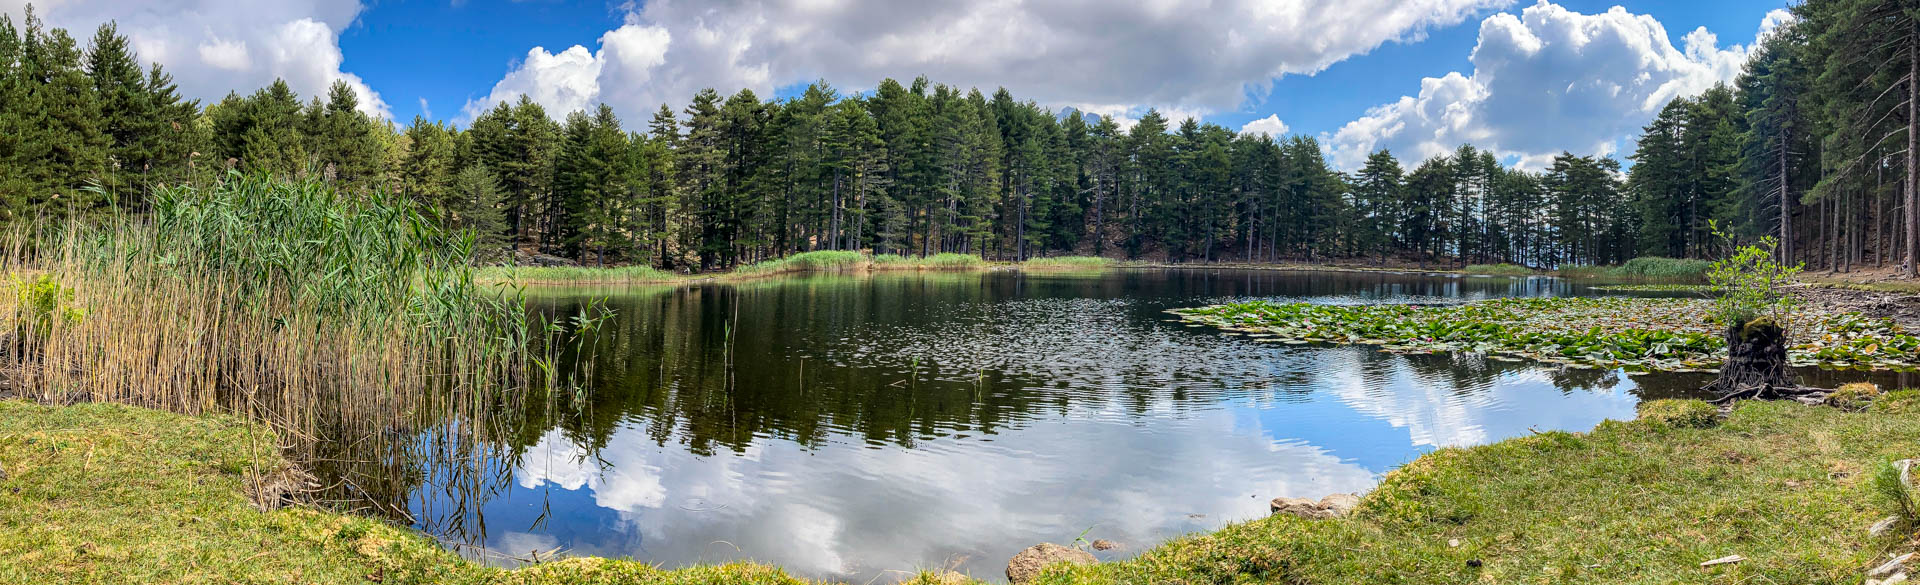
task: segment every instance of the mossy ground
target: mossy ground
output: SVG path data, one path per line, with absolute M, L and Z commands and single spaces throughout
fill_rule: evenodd
M 1549 432 L 1479 447 L 1440 449 L 1392 472 L 1349 520 L 1309 521 L 1278 515 L 1164 543 L 1131 560 L 1086 567 L 1053 567 L 1040 583 L 1853 583 L 1888 552 L 1914 547 L 1912 526 L 1874 539 L 1865 528 L 1890 512 L 1868 479 L 1887 461 L 1920 455 L 1920 417 L 1913 416 L 1916 392 L 1884 394 L 1863 412 L 1776 402 L 1744 403 L 1716 425 L 1678 425 L 1657 421 L 1606 422 L 1589 433 Z M 383 522 L 300 507 L 261 512 L 245 495 L 248 470 L 280 464 L 268 437 L 230 418 L 185 416 L 112 405 L 45 406 L 0 400 L 0 577 L 4 583 L 627 583 L 802 584 L 776 567 L 738 564 L 663 570 L 630 560 L 570 559 L 510 571 L 463 561 L 425 537 Z M 1708 569 L 1698 563 L 1735 553 L 1748 560 Z M 1696 413 L 1699 404 L 1672 403 L 1661 411 Z M 945 582 L 923 573 L 915 582 Z

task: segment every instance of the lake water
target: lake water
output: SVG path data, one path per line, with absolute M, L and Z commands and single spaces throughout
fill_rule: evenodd
M 668 566 L 746 560 L 776 564 L 803 576 L 863 583 L 896 581 L 922 569 L 950 569 L 999 580 L 1007 558 L 1033 543 L 1107 539 L 1122 546 L 1095 556 L 1122 559 L 1172 537 L 1267 515 L 1269 498 L 1366 491 L 1391 469 L 1439 446 L 1484 444 L 1541 429 L 1587 430 L 1605 418 L 1628 419 L 1641 399 L 1688 395 L 1707 379 L 1699 375 L 1631 375 L 1445 355 L 1393 355 L 1368 346 L 1280 346 L 1175 322 L 1166 309 L 1258 298 L 1328 303 L 1443 302 L 1497 297 L 1594 294 L 1583 286 L 1556 279 L 1233 270 L 1125 269 L 1096 274 L 950 273 L 805 276 L 729 285 L 539 292 L 533 301 L 548 310 L 568 312 L 598 297 L 619 314 L 599 332 L 584 407 L 531 413 L 486 467 L 483 493 L 451 489 L 433 477 L 413 491 L 409 505 L 420 528 L 499 553 L 524 556 L 530 551 L 629 557 Z

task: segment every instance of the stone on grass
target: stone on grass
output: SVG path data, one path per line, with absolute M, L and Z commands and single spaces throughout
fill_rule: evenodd
M 1015 585 L 1026 583 L 1038 576 L 1045 567 L 1059 563 L 1065 563 L 1086 565 L 1096 563 L 1097 559 L 1087 552 L 1050 543 L 1042 543 L 1028 548 L 1018 553 L 1009 561 L 1006 571 L 1008 579 Z
M 1870 578 L 1880 578 L 1889 576 L 1899 572 L 1906 567 L 1906 562 L 1914 556 L 1914 553 L 1907 553 L 1891 560 L 1869 571 L 1866 576 Z
M 1870 537 L 1879 537 L 1885 535 L 1890 531 L 1899 523 L 1900 519 L 1898 516 L 1888 516 L 1870 526 L 1869 531 Z
M 1700 564 L 1701 567 L 1708 567 L 1727 564 L 1737 563 L 1746 560 L 1742 555 L 1730 555 L 1706 561 Z
M 1097 539 L 1090 544 L 1094 550 L 1105 551 L 1112 550 L 1119 547 L 1118 543 L 1104 539 Z
M 1884 579 L 1867 579 L 1864 585 L 1893 585 L 1907 583 L 1908 579 L 1907 573 L 1898 573 Z
M 1317 501 L 1308 499 L 1283 497 L 1274 498 L 1270 503 L 1270 514 L 1285 514 L 1311 520 L 1330 519 L 1346 515 L 1358 506 L 1359 498 L 1352 494 L 1332 494 Z

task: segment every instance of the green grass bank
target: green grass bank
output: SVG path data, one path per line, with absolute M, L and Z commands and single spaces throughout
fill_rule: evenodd
M 1896 508 L 1874 479 L 1892 460 L 1920 456 L 1920 393 L 1905 391 L 1880 396 L 1862 410 L 1778 402 L 1743 403 L 1722 420 L 1700 402 L 1650 403 L 1641 421 L 1607 422 L 1588 433 L 1547 432 L 1478 447 L 1440 449 L 1390 473 L 1349 519 L 1309 521 L 1283 515 L 1255 520 L 1163 543 L 1130 560 L 1083 567 L 1054 566 L 1039 583 L 1858 583 L 1863 572 L 1915 544 L 1912 521 L 1875 536 L 1866 529 Z M 468 562 L 402 526 L 295 505 L 266 511 L 253 504 L 255 470 L 280 468 L 272 437 L 231 417 L 180 415 L 105 403 L 55 407 L 0 400 L 0 583 L 620 583 L 805 584 L 775 567 L 741 563 L 667 570 L 632 561 L 578 557 L 509 571 Z M 1741 555 L 1738 563 L 1701 568 L 1701 561 Z M 922 573 L 915 582 L 959 583 Z

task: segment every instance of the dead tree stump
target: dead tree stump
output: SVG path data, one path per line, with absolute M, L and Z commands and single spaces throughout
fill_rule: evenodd
M 1745 322 L 1730 325 L 1726 333 L 1728 356 L 1717 379 L 1706 388 L 1721 396 L 1716 402 L 1750 398 L 1762 399 L 1791 397 L 1800 394 L 1800 388 L 1789 370 L 1787 356 L 1787 342 L 1784 329 L 1770 317 L 1756 317 Z

